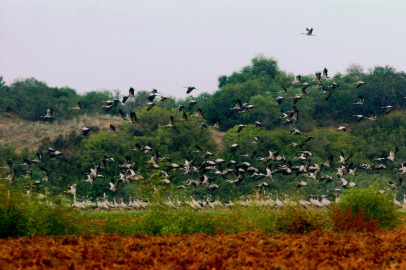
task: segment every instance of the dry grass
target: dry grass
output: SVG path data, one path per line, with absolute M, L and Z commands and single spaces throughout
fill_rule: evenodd
M 71 120 L 63 121 L 55 120 L 57 121 L 39 121 L 35 122 L 23 120 L 14 114 L 10 113 L 3 113 L 0 117 L 0 145 L 9 144 L 13 144 L 17 151 L 26 148 L 30 150 L 36 150 L 44 138 L 48 138 L 51 140 L 61 135 L 66 135 L 74 131 L 79 134 L 83 126 L 91 127 L 98 126 L 102 132 L 109 130 L 109 124 L 120 125 L 123 121 L 118 117 L 113 117 L 109 115 L 101 115 L 93 116 L 83 115 Z

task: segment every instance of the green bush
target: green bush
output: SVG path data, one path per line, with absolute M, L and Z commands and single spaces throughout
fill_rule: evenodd
M 393 202 L 394 196 L 393 192 L 380 193 L 378 187 L 374 185 L 364 188 L 353 188 L 345 190 L 341 196 L 338 205 L 339 208 L 344 209 L 351 209 L 352 215 L 357 215 L 355 214 L 363 209 L 365 216 L 365 220 L 377 220 L 379 223 L 379 227 L 383 228 L 392 229 L 398 225 L 400 221 L 400 217 L 396 207 Z
M 75 234 L 79 231 L 75 222 L 76 218 L 76 211 L 66 208 L 65 206 L 53 204 L 49 202 L 44 202 L 37 198 L 26 197 L 7 191 L 4 187 L 0 189 L 0 238 L 28 236 L 33 234 L 42 235 L 58 235 Z

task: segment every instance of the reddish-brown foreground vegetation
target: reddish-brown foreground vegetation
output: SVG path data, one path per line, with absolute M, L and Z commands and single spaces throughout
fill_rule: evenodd
M 0 240 L 0 269 L 259 269 L 263 268 L 268 269 L 406 269 L 406 230 L 395 230 L 393 231 L 377 231 L 373 233 L 328 233 L 320 231 L 315 231 L 305 234 L 271 234 L 255 233 L 221 234 L 207 236 L 202 234 L 161 236 L 157 237 L 141 235 L 127 236 L 110 235 L 92 236 L 78 236 L 48 237 L 38 236 L 15 239 Z

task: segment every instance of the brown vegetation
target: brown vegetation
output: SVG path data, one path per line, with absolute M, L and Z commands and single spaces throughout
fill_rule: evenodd
M 406 264 L 402 259 L 406 254 L 406 234 L 405 230 L 385 231 L 379 231 L 373 234 L 369 233 L 356 233 L 346 234 L 321 232 L 317 230 L 307 234 L 278 234 L 274 235 L 257 233 L 223 234 L 208 236 L 200 234 L 158 237 L 138 235 L 125 237 L 116 235 L 86 236 L 75 237 L 71 236 L 55 237 L 27 237 L 16 239 L 0 240 L 0 265 L 6 269 L 12 268 L 59 269 L 89 269 L 93 268 L 104 269 L 245 269 L 379 269 L 405 268 Z
M 44 138 L 54 139 L 60 135 L 66 135 L 74 131 L 79 134 L 84 126 L 89 127 L 98 127 L 100 131 L 109 131 L 109 124 L 120 125 L 123 121 L 118 117 L 113 117 L 109 115 L 91 116 L 83 115 L 71 120 L 37 121 L 29 121 L 20 119 L 19 117 L 12 113 L 7 113 L 3 112 L 0 116 L 0 145 L 9 144 L 13 144 L 17 151 L 26 148 L 30 150 L 36 150 Z

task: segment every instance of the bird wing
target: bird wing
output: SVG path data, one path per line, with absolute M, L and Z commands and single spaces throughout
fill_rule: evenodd
M 126 117 L 124 113 L 121 109 L 119 109 L 119 112 L 120 116 L 124 119 L 122 120 L 126 120 Z

